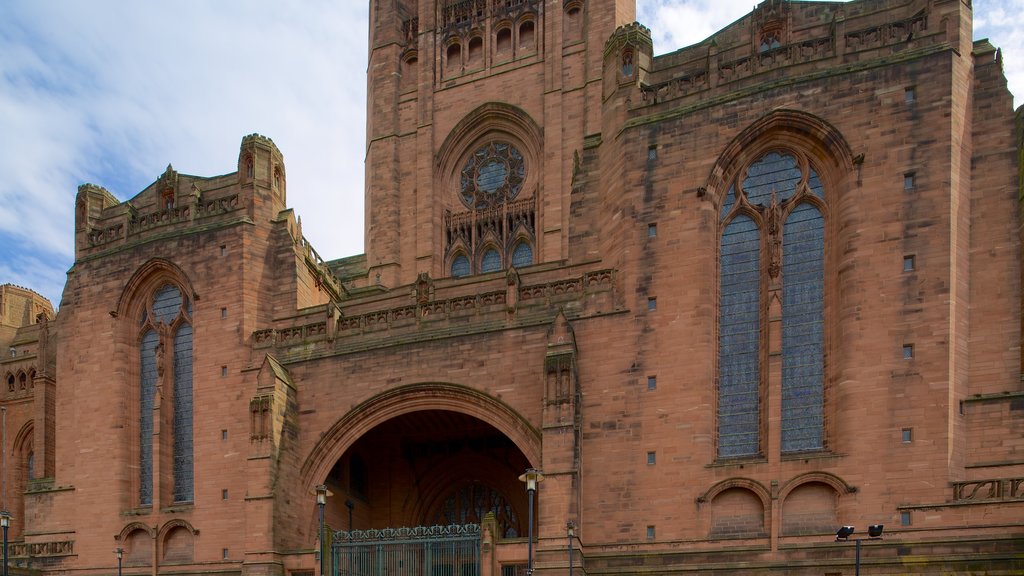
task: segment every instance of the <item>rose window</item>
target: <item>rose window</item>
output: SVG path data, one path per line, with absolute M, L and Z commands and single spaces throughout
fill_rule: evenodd
M 461 171 L 460 186 L 460 198 L 464 205 L 471 209 L 482 210 L 503 204 L 514 199 L 520 191 L 525 178 L 525 168 L 522 155 L 512 144 L 500 142 L 492 142 L 477 149 L 466 161 Z

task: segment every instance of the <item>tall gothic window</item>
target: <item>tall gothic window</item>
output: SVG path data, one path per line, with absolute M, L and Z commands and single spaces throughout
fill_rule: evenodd
M 825 190 L 808 157 L 794 151 L 780 150 L 767 153 L 742 170 L 729 188 L 721 208 L 718 347 L 718 456 L 722 458 L 752 456 L 762 454 L 766 387 L 778 387 L 782 397 L 779 416 L 782 453 L 790 453 L 824 449 L 824 344 Z M 774 382 L 766 367 L 769 321 L 766 315 L 770 295 L 778 294 L 781 305 L 781 382 Z
M 173 484 L 171 494 L 174 502 L 193 501 L 192 368 L 192 344 L 191 303 L 175 285 L 165 284 L 151 296 L 141 315 L 140 324 L 141 335 L 139 347 L 140 374 L 139 385 L 139 485 L 138 498 L 141 505 L 152 505 L 154 493 L 154 456 L 161 454 L 160 446 L 154 446 L 154 420 L 156 415 L 170 413 L 170 418 L 161 418 L 169 423 L 172 436 L 169 458 L 159 458 L 161 466 L 170 466 Z

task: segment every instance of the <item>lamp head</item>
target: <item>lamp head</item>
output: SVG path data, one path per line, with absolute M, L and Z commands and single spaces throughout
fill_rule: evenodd
M 836 535 L 836 541 L 844 541 L 848 539 L 855 531 L 855 526 L 842 526 L 837 530 Z
M 570 520 L 566 523 L 567 536 L 571 539 L 575 537 L 575 532 L 576 526 L 574 522 Z
M 879 524 L 877 525 L 870 525 L 868 529 L 869 538 L 880 539 L 883 533 L 884 525 Z
M 322 506 L 326 504 L 326 498 L 334 495 L 332 492 L 328 490 L 325 484 L 320 484 L 315 487 L 314 491 L 316 495 L 316 501 L 318 505 Z
M 10 523 L 11 516 L 9 512 L 5 510 L 0 511 L 0 527 L 5 529 L 9 527 Z
M 119 560 L 123 559 L 123 555 L 124 549 L 119 547 L 115 549 L 116 558 Z
M 529 468 L 523 474 L 519 476 L 519 480 L 525 483 L 526 485 L 527 492 L 535 492 L 537 488 L 537 484 L 541 482 L 544 478 L 543 474 L 538 470 L 533 468 Z

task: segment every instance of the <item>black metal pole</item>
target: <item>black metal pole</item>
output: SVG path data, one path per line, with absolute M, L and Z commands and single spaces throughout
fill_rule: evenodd
M 534 492 L 536 490 L 528 489 L 528 568 L 527 572 L 528 576 L 532 576 L 533 572 L 533 558 L 532 554 L 533 544 L 533 532 Z M 5 573 L 4 576 L 8 576 Z
M 325 576 L 324 566 L 325 568 L 324 537 L 324 514 L 325 502 L 318 502 L 319 516 L 319 558 L 320 576 Z
M 351 543 L 352 539 L 353 519 L 354 502 L 350 499 L 346 499 L 345 504 L 348 510 L 348 538 Z M 348 551 L 348 576 L 351 576 L 353 565 L 353 556 L 354 550 L 350 545 Z
M 855 553 L 855 576 L 860 576 L 860 569 L 861 547 L 861 539 L 859 538 L 855 540 L 856 555 Z
M 3 532 L 3 576 L 8 576 L 8 543 L 7 539 L 8 533 L 8 527 L 5 522 L 2 530 Z
M 120 551 L 117 555 L 118 565 L 118 576 L 122 576 L 122 554 Z
M 568 542 L 567 549 L 568 547 L 569 576 L 573 576 L 573 548 L 572 544 L 573 539 L 573 535 L 569 534 L 567 538 Z

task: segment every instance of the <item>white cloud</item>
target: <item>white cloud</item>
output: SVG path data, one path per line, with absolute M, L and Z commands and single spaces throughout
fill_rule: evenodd
M 240 138 L 255 131 L 273 138 L 286 157 L 290 205 L 303 220 L 304 232 L 324 258 L 336 258 L 362 252 L 367 10 L 366 0 L 243 0 L 156 2 L 3 0 L 0 9 L 0 167 L 0 280 L 34 288 L 57 303 L 73 254 L 73 203 L 78 184 L 89 181 L 103 186 L 125 201 L 156 179 L 170 162 L 181 172 L 205 176 L 234 171 Z M 653 30 L 656 52 L 663 53 L 700 41 L 752 10 L 758 0 L 639 0 L 637 18 Z M 1012 90 L 1024 94 L 1024 33 L 1016 19 L 1024 10 L 1024 0 L 975 0 L 977 37 L 989 36 L 1002 50 Z

